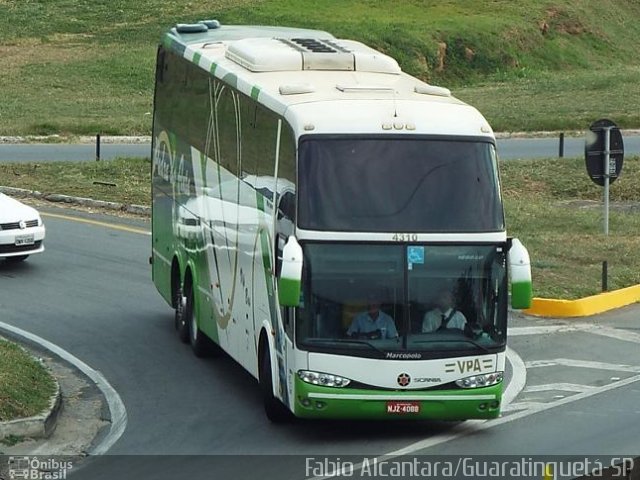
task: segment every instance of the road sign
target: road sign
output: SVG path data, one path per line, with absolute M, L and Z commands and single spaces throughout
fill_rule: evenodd
M 624 150 L 621 132 L 613 121 L 602 119 L 592 123 L 586 137 L 585 152 L 585 157 L 588 174 L 595 183 L 604 187 L 604 232 L 607 236 L 609 232 L 609 190 L 610 184 L 617 179 L 622 169 Z
M 605 186 L 605 180 L 608 174 L 609 183 L 614 182 L 619 176 L 623 166 L 624 148 L 622 135 L 615 123 L 607 119 L 601 119 L 591 124 L 590 128 L 587 134 L 585 146 L 585 158 L 587 171 L 593 182 L 601 186 Z M 605 164 L 609 167 L 605 170 Z

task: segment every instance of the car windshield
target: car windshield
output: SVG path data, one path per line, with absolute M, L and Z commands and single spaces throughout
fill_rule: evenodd
M 501 204 L 494 146 L 485 139 L 470 138 L 460 140 L 406 137 L 376 138 L 365 138 L 349 136 L 303 138 L 299 151 L 299 226 L 304 229 L 315 230 L 397 232 L 481 232 L 503 230 L 503 212 Z
M 507 286 L 505 270 L 505 245 L 463 245 L 449 246 L 422 244 L 396 244 L 392 245 L 304 243 L 303 299 L 296 314 L 296 339 L 299 349 L 382 358 L 413 359 L 496 352 L 504 349 L 506 340 Z

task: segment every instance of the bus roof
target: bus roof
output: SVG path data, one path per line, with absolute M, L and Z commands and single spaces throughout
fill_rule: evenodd
M 179 24 L 168 32 L 163 39 L 164 46 L 219 78 L 286 118 L 297 134 L 381 133 L 477 136 L 493 139 L 493 132 L 485 119 L 476 109 L 453 97 L 448 89 L 428 84 L 403 72 L 394 59 L 357 41 L 338 39 L 325 31 L 280 27 L 223 25 L 214 20 L 191 24 Z

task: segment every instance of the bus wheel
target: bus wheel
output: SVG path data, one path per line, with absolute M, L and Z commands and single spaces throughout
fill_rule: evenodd
M 184 314 L 188 327 L 189 341 L 196 357 L 202 358 L 208 356 L 210 349 L 210 345 L 207 338 L 198 327 L 197 318 L 194 306 L 194 298 L 192 290 L 189 289 L 186 296 L 187 299 L 185 307 L 185 314 Z
M 260 367 L 261 367 L 259 384 L 261 388 L 265 413 L 268 419 L 274 423 L 283 423 L 291 419 L 291 414 L 286 408 L 273 394 L 273 384 L 271 370 L 271 361 L 268 347 L 265 347 Z
M 182 287 L 178 287 L 176 292 L 175 311 L 175 318 L 174 323 L 179 337 L 182 342 L 187 343 L 189 340 L 189 327 L 187 321 L 186 311 L 187 305 L 187 297 L 183 293 Z

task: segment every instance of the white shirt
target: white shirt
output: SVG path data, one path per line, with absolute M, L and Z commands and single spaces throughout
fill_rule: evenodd
M 446 319 L 451 315 L 451 317 L 446 324 L 446 328 L 457 328 L 463 330 L 466 324 L 466 320 L 464 316 L 460 311 L 449 308 L 443 312 L 440 308 L 436 308 L 425 313 L 422 325 L 422 332 L 433 332 L 439 329 L 443 324 L 443 318 Z

